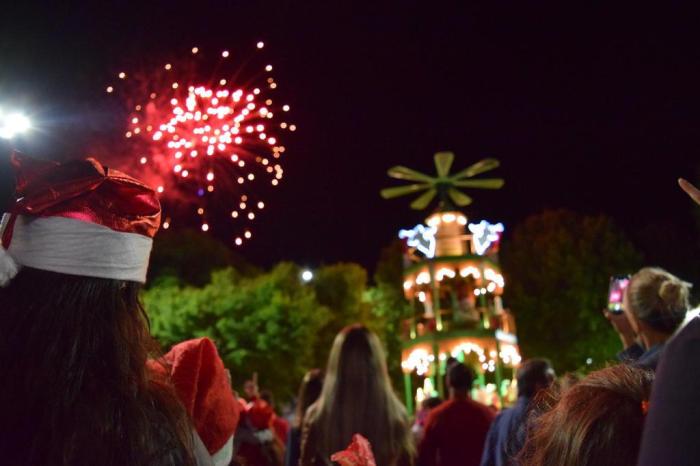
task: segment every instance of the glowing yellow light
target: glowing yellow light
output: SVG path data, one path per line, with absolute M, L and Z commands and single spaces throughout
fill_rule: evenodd
M 170 225 L 168 221 L 165 221 L 162 226 L 163 226 L 163 229 L 168 229 Z
M 240 246 L 242 243 L 242 239 L 239 237 L 238 236 L 235 240 L 235 244 Z
M 239 215 L 237 211 L 232 211 L 231 214 L 232 218 L 237 218 Z
M 286 112 L 290 110 L 290 106 L 289 105 L 285 105 L 281 108 L 284 109 L 282 110 Z
M 241 208 L 239 209 L 244 209 L 246 208 L 246 204 L 243 202 L 241 202 L 239 206 Z
M 167 63 L 164 67 L 165 70 L 170 70 L 172 69 L 172 65 L 168 63 L 168 65 Z
M 229 55 L 229 51 L 226 51 L 226 50 L 222 52 L 222 57 L 227 58 Z
M 255 177 L 254 174 L 250 173 L 250 175 L 249 173 L 247 177 L 250 181 L 254 180 Z
M 442 215 L 442 221 L 448 223 L 454 222 L 456 219 L 456 218 L 455 214 L 449 213 L 447 213 Z
M 119 79 L 125 79 L 126 77 L 126 73 L 124 72 L 120 72 L 118 75 Z
M 271 182 L 271 183 L 273 186 L 277 186 L 278 185 L 278 181 L 277 179 L 273 179 Z
M 182 173 L 181 172 L 183 178 L 188 176 L 189 174 L 188 170 L 183 170 Z
M 129 132 L 126 132 L 125 136 L 126 138 L 130 138 L 132 136 L 132 132 L 131 131 L 127 131 Z
M 280 125 L 281 128 L 283 129 L 287 128 L 287 124 L 286 122 L 282 122 Z
M 113 88 L 112 86 L 108 86 L 106 89 L 107 94 L 108 93 L 112 93 L 114 89 Z
M 251 238 L 252 235 L 250 231 L 245 231 L 244 235 L 247 239 Z
M 206 178 L 208 181 L 212 181 L 214 179 L 214 175 L 213 172 L 209 172 L 206 177 Z
M 265 205 L 264 206 L 264 202 L 261 201 L 257 203 L 257 207 L 260 209 L 263 209 Z
M 175 89 L 177 89 L 179 86 L 180 85 L 176 82 L 172 84 L 172 88 Z
M 140 163 L 142 164 L 146 164 L 147 162 L 147 158 L 145 157 L 141 157 L 140 159 Z
M 198 208 L 197 212 L 199 215 L 203 215 L 204 213 L 204 209 L 200 207 L 201 208 Z
M 162 186 L 158 186 L 157 188 L 157 192 L 159 193 L 163 193 L 164 191 L 164 187 Z
M 256 44 L 256 45 L 258 49 L 262 49 L 264 46 L 264 42 L 260 41 Z
M 191 51 L 192 51 L 193 55 L 194 54 L 198 53 L 199 50 L 198 47 L 193 47 Z
M 237 180 L 237 181 L 239 184 L 243 184 L 244 183 L 244 179 L 243 177 L 239 177 Z
M 248 215 L 248 217 L 251 221 L 252 220 L 255 218 L 255 214 L 252 212 L 251 211 Z
M 273 68 L 272 65 L 267 65 L 265 68 L 266 71 L 268 72 L 272 71 Z
M 276 89 L 277 85 L 277 84 L 273 82 L 274 83 L 271 83 L 269 87 L 271 88 L 269 89 Z
M 289 130 L 293 132 L 294 131 L 296 130 L 296 126 L 292 124 L 292 125 L 289 126 Z
M 206 232 L 207 230 L 208 232 L 209 228 L 208 224 L 204 223 L 201 227 L 202 231 Z
M 226 79 L 221 79 L 219 82 L 222 86 L 226 84 L 227 83 Z

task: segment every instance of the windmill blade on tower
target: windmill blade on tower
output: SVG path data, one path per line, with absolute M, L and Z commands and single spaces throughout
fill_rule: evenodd
M 396 166 L 388 169 L 388 175 L 393 178 L 412 181 L 417 181 L 430 183 L 434 182 L 434 178 L 430 176 L 404 166 Z
M 454 153 L 450 152 L 439 152 L 434 155 L 434 161 L 436 168 L 438 176 L 442 178 L 448 176 L 449 172 L 454 159 Z
M 437 194 L 437 189 L 432 188 L 420 196 L 411 203 L 410 207 L 416 210 L 420 210 L 425 209 Z
M 466 179 L 493 169 L 501 164 L 495 159 L 485 159 L 451 176 L 449 174 L 455 157 L 454 153 L 446 151 L 435 153 L 434 160 L 437 176 L 431 176 L 404 166 L 395 166 L 388 170 L 388 175 L 392 178 L 414 182 L 410 184 L 382 189 L 380 193 L 383 198 L 388 199 L 425 191 L 410 204 L 412 208 L 418 210 L 425 209 L 435 198 L 439 197 L 441 209 L 453 209 L 457 206 L 462 207 L 472 203 L 472 198 L 456 188 L 497 189 L 503 186 L 504 180 L 495 178 L 491 179 Z
M 431 187 L 431 185 L 426 183 L 427 184 L 411 184 L 409 185 L 385 188 L 380 191 L 381 196 L 386 199 L 389 199 L 401 196 L 410 194 L 427 189 Z
M 492 170 L 500 166 L 500 162 L 498 160 L 490 158 L 482 160 L 463 170 L 455 174 L 450 177 L 451 179 L 456 180 L 473 177 L 484 172 Z
M 468 205 L 472 203 L 472 198 L 458 190 L 453 188 L 448 189 L 448 194 L 454 203 L 458 206 L 462 207 Z
M 467 188 L 490 189 L 500 189 L 504 184 L 504 179 L 467 179 L 465 180 L 458 180 L 453 182 L 452 184 L 457 187 Z

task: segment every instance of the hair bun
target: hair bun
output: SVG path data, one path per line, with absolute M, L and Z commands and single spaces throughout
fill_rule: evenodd
M 666 304 L 670 304 L 677 301 L 681 290 L 681 283 L 677 280 L 669 278 L 669 279 L 663 281 L 660 286 L 658 291 L 659 296 Z

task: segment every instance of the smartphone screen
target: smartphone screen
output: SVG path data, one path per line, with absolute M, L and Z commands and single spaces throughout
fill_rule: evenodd
M 630 277 L 628 275 L 624 276 L 615 276 L 611 277 L 610 282 L 608 302 L 608 310 L 613 313 L 623 313 L 622 309 L 624 293 L 630 281 Z

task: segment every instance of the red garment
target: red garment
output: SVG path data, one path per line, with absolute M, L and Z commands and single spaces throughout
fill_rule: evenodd
M 488 407 L 469 399 L 457 400 L 453 399 L 440 405 L 431 411 L 426 422 L 424 435 L 419 447 L 418 458 L 418 466 L 479 466 L 487 434 L 495 415 Z
M 290 430 L 290 426 L 288 421 L 282 417 L 277 416 L 275 415 L 272 421 L 272 428 L 276 435 L 285 446 L 286 446 Z

